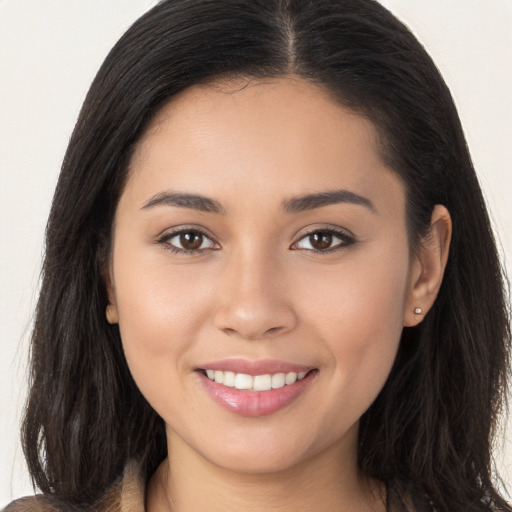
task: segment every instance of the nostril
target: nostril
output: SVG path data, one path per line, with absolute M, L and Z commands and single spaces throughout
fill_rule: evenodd
M 264 336 L 280 334 L 279 333 L 286 330 L 286 328 L 284 327 L 271 327 L 273 328 L 269 328 L 266 332 L 265 330 Z
M 239 300 L 232 300 L 221 305 L 215 315 L 215 324 L 218 329 L 230 336 L 235 335 L 247 340 L 259 340 L 270 337 L 274 337 L 280 334 L 294 329 L 297 323 L 297 317 L 291 306 L 287 304 L 279 304 L 271 300 L 252 300 L 239 298 Z

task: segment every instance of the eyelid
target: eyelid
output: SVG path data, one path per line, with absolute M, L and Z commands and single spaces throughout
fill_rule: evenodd
M 217 250 L 220 248 L 220 244 L 216 240 L 214 236 L 209 233 L 205 228 L 193 225 L 181 225 L 176 227 L 167 229 L 160 233 L 155 239 L 155 243 L 164 246 L 164 248 L 176 254 L 193 255 L 198 255 L 209 250 Z M 177 247 L 169 243 L 171 239 L 184 233 L 189 233 L 191 232 L 195 232 L 210 240 L 215 247 L 211 247 L 191 250 Z
M 346 248 L 356 243 L 356 239 L 355 235 L 345 228 L 331 226 L 321 226 L 310 228 L 307 231 L 303 232 L 296 236 L 296 241 L 289 248 L 293 250 L 303 250 L 303 251 L 321 254 L 325 254 Z M 324 250 L 316 249 L 294 248 L 299 242 L 316 233 L 328 233 L 341 240 L 341 242 L 330 248 Z

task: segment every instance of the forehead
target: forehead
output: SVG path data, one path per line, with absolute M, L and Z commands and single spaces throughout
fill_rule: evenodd
M 229 132 L 229 136 L 233 138 L 233 131 L 238 129 L 242 138 L 253 137 L 255 142 L 262 136 L 267 136 L 274 131 L 288 130 L 290 142 L 294 141 L 298 144 L 302 142 L 298 136 L 306 137 L 308 142 L 320 148 L 330 142 L 330 137 L 326 137 L 328 130 L 335 139 L 341 127 L 350 124 L 350 132 L 357 131 L 358 136 L 364 138 L 366 143 L 374 148 L 377 140 L 377 131 L 374 124 L 333 99 L 333 95 L 327 92 L 323 86 L 292 75 L 273 79 L 240 78 L 224 79 L 210 83 L 191 86 L 178 94 L 158 112 L 139 142 L 139 149 L 143 150 L 164 126 L 170 136 L 174 128 L 176 136 L 188 137 L 194 142 L 205 142 L 205 137 L 212 138 L 214 131 L 218 139 Z
M 336 101 L 318 85 L 296 77 L 263 80 L 247 79 L 227 80 L 190 87 L 176 96 L 158 112 L 141 139 L 132 159 L 128 185 L 146 196 L 172 188 L 212 196 L 221 200 L 230 193 L 252 197 L 256 205 L 263 197 L 267 201 L 274 197 L 282 202 L 283 195 L 291 196 L 337 188 L 348 188 L 368 196 L 384 185 L 383 180 L 398 179 L 394 172 L 387 168 L 379 157 L 377 130 L 371 121 L 351 111 Z

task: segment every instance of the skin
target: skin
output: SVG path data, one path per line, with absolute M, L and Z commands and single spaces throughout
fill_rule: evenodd
M 131 162 L 130 174 L 116 212 L 108 287 L 111 295 L 111 321 L 118 321 L 128 364 L 140 390 L 166 423 L 169 455 L 150 482 L 147 493 L 148 511 L 223 510 L 352 510 L 385 510 L 382 486 L 365 478 L 357 469 L 358 421 L 382 388 L 396 356 L 402 328 L 418 324 L 436 299 L 446 262 L 451 230 L 449 213 L 441 206 L 434 207 L 431 235 L 412 256 L 406 230 L 404 186 L 398 176 L 381 161 L 377 149 L 377 132 L 372 123 L 334 102 L 318 86 L 293 76 L 264 81 L 242 80 L 190 87 L 161 110 L 142 138 Z M 297 399 L 273 414 L 254 417 L 240 416 L 216 404 L 201 384 L 197 369 L 201 363 L 234 358 L 249 360 L 275 359 L 315 368 L 314 376 Z M 340 202 L 296 212 L 284 211 L 283 203 L 304 195 L 345 189 L 369 202 Z M 219 203 L 222 213 L 207 212 L 188 207 L 151 202 L 169 192 L 202 195 Z M 205 234 L 191 253 L 174 253 L 181 243 L 175 229 L 199 230 Z M 326 245 L 320 246 L 309 236 L 315 231 Z M 341 232 L 330 240 L 326 228 Z

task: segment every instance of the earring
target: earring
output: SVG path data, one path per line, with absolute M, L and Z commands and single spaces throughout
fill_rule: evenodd
M 116 324 L 118 321 L 118 317 L 117 312 L 114 307 L 110 304 L 106 307 L 106 318 L 108 323 L 111 324 Z
M 422 308 L 418 307 L 417 306 L 414 310 L 414 314 L 419 315 L 423 314 L 422 313 Z

